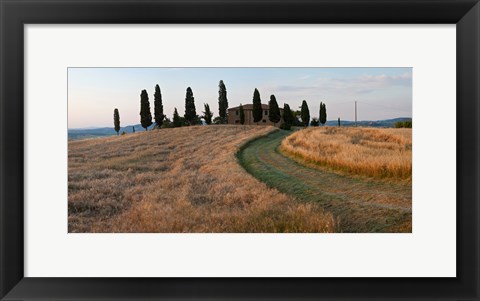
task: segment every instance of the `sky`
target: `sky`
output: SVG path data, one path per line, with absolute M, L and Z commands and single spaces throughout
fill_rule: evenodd
M 205 102 L 209 104 L 214 116 L 218 116 L 218 86 L 220 79 L 225 82 L 229 107 L 252 103 L 254 88 L 259 90 L 262 103 L 267 104 L 273 93 L 281 109 L 286 102 L 292 110 L 299 109 L 303 100 L 307 101 L 311 118 L 318 118 L 320 102 L 326 103 L 327 120 L 355 120 L 355 101 L 357 101 L 357 120 L 378 120 L 402 117 L 412 117 L 412 68 L 68 68 L 68 128 L 113 127 L 113 112 L 116 107 L 119 111 L 121 126 L 140 124 L 140 93 L 144 88 L 148 92 L 152 114 L 154 110 L 154 88 L 156 84 L 160 86 L 165 114 L 171 120 L 175 106 L 180 115 L 184 114 L 186 87 L 191 87 L 194 96 L 197 114 L 202 115 Z

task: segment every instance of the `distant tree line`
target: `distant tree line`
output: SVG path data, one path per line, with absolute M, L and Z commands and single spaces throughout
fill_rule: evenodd
M 412 122 L 411 120 L 409 121 L 401 121 L 397 122 L 394 124 L 395 128 L 412 128 Z

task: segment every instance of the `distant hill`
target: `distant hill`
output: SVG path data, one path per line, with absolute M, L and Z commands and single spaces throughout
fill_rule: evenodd
M 92 128 L 68 129 L 68 140 L 78 140 L 91 138 L 104 137 L 112 136 L 117 134 L 113 127 Z M 133 126 L 136 132 L 141 131 L 146 131 L 139 123 L 135 125 L 130 125 L 123 127 L 121 127 L 119 132 L 120 134 L 124 131 L 126 133 L 133 133 Z M 153 123 L 148 129 L 149 130 L 153 129 L 154 125 Z
M 390 119 L 383 120 L 369 121 L 357 121 L 357 125 L 359 126 L 374 127 L 384 127 L 388 128 L 390 127 L 394 127 L 396 122 L 411 121 L 412 121 L 412 118 L 402 117 L 398 118 Z M 355 126 L 355 121 L 353 121 L 341 120 L 341 126 Z M 337 126 L 339 121 L 335 120 L 330 120 L 326 122 L 326 125 L 331 126 Z
M 112 136 L 117 134 L 112 127 L 93 128 L 89 128 L 73 129 L 68 129 L 68 140 L 78 140 L 91 138 L 104 137 Z M 357 126 L 378 127 L 394 127 L 395 122 L 404 121 L 411 121 L 412 118 L 401 117 L 392 119 L 372 121 L 358 121 Z M 130 125 L 121 128 L 119 132 L 121 134 L 124 130 L 127 134 L 133 132 L 133 127 L 135 127 L 135 132 L 144 131 L 140 124 Z M 355 122 L 353 121 L 341 120 L 341 126 L 354 126 Z M 326 122 L 326 125 L 331 126 L 338 126 L 338 120 L 330 120 Z M 153 123 L 148 129 L 149 130 L 153 129 L 154 125 Z

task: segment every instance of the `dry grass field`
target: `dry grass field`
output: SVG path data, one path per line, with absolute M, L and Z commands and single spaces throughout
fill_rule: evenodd
M 294 133 L 282 141 L 281 150 L 284 154 L 318 167 L 331 169 L 352 175 L 359 175 L 392 181 L 411 182 L 412 172 L 412 129 L 401 128 L 397 129 L 360 128 L 344 127 L 315 127 L 305 129 Z
M 239 165 L 235 155 L 240 146 L 253 139 L 273 131 L 274 127 L 240 126 L 195 126 L 152 131 L 113 137 L 69 142 L 68 147 L 68 227 L 69 232 L 165 232 L 173 233 L 186 232 L 335 232 L 335 223 L 331 214 L 325 213 L 319 204 L 302 202 L 268 187 L 249 174 Z

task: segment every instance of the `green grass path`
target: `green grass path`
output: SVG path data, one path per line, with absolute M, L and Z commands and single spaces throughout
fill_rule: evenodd
M 281 140 L 292 132 L 280 130 L 248 143 L 238 154 L 239 160 L 243 167 L 251 174 L 268 185 L 286 194 L 291 195 L 301 201 L 318 203 L 327 211 L 332 213 L 338 221 L 340 232 L 411 232 L 412 204 L 412 192 L 410 184 L 400 184 L 380 182 L 367 179 L 354 178 L 304 166 L 281 154 L 278 150 Z

